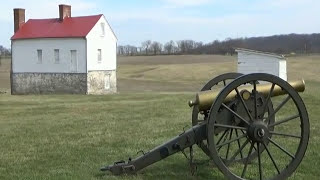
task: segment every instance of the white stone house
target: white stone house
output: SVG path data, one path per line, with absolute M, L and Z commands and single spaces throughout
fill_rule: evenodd
M 59 5 L 59 18 L 45 19 L 30 19 L 25 23 L 25 9 L 14 9 L 14 34 L 11 39 L 12 58 L 11 75 L 11 94 L 42 94 L 59 93 L 82 94 L 98 94 L 113 93 L 117 91 L 116 74 L 116 58 L 117 38 L 103 14 L 89 16 L 71 17 L 71 6 L 67 5 Z
M 235 50 L 238 54 L 238 72 L 243 74 L 258 73 L 265 73 L 272 74 L 281 78 L 287 81 L 287 71 L 286 58 L 282 55 L 271 53 L 252 50 L 248 49 L 238 48 Z

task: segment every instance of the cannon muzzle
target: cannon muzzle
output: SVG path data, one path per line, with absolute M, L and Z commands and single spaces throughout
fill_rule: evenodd
M 191 107 L 197 105 L 198 105 L 199 111 L 203 111 L 208 110 L 210 109 L 213 103 L 220 92 L 221 91 L 214 90 L 211 90 L 207 91 L 203 91 L 196 94 L 196 100 L 194 101 L 189 101 L 189 106 Z M 272 86 L 271 82 L 265 84 L 258 84 L 256 87 L 257 91 L 267 97 L 269 93 Z M 242 94 L 243 98 L 246 99 L 250 97 L 253 89 L 253 87 L 249 85 L 250 86 L 246 85 L 238 87 L 238 91 Z M 302 80 L 292 81 L 288 83 L 298 92 L 303 92 L 305 89 L 305 82 L 302 78 Z M 279 96 L 282 95 L 287 94 L 287 92 L 277 85 L 275 85 L 273 91 L 271 95 L 271 97 Z M 235 90 L 232 90 L 225 99 L 225 102 L 231 102 L 235 98 L 237 94 Z

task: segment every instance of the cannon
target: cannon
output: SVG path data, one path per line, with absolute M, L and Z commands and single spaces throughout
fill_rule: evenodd
M 113 175 L 130 174 L 135 174 L 140 170 L 175 153 L 182 152 L 187 158 L 187 155 L 184 150 L 189 148 L 190 155 L 189 160 L 190 166 L 194 174 L 196 165 L 193 161 L 193 145 L 199 146 L 226 178 L 234 180 L 243 179 L 267 179 L 280 180 L 288 178 L 296 169 L 301 162 L 305 154 L 308 144 L 310 128 L 307 110 L 302 99 L 298 93 L 305 91 L 305 82 L 302 80 L 287 82 L 274 75 L 259 73 L 244 75 L 237 73 L 226 73 L 210 80 L 196 95 L 194 100 L 189 101 L 189 106 L 192 107 L 192 128 L 181 133 L 167 142 L 134 159 L 130 158 L 126 161 L 119 161 L 107 166 L 101 168 L 100 171 L 110 171 Z

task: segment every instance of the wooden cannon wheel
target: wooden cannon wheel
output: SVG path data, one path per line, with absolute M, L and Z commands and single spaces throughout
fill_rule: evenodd
M 207 140 L 210 156 L 216 165 L 227 178 L 232 180 L 245 179 L 266 179 L 281 180 L 290 176 L 296 169 L 304 157 L 308 143 L 309 137 L 309 122 L 307 110 L 301 98 L 291 85 L 276 76 L 260 73 L 241 76 L 230 83 L 219 93 L 212 105 L 208 119 L 207 132 Z M 234 111 L 223 101 L 231 91 L 237 91 L 237 97 L 243 104 L 248 114 L 247 116 L 241 115 L 236 111 Z M 251 86 L 252 90 L 250 98 L 254 103 L 254 115 L 249 115 L 248 107 L 237 88 L 243 85 L 247 85 Z M 220 128 L 234 130 L 243 131 L 243 135 L 230 138 L 227 142 L 219 143 L 219 136 L 216 131 Z M 272 83 L 264 104 L 262 108 L 257 97 L 261 96 L 255 85 L 259 83 Z M 236 124 L 223 124 L 223 117 L 218 115 L 222 110 L 226 110 L 238 117 L 243 122 Z M 255 149 L 259 157 L 249 163 L 249 158 L 243 163 L 232 162 L 242 154 L 246 154 L 248 158 Z M 274 107 L 273 112 L 259 114 L 257 109 L 261 108 L 265 109 L 270 101 Z M 275 97 L 272 96 L 274 89 L 279 86 L 287 95 Z M 224 153 L 218 150 L 223 146 L 232 146 L 228 150 L 230 154 L 227 159 L 222 158 Z M 240 140 L 240 149 L 237 144 L 238 140 Z M 268 120 L 275 118 L 274 123 Z M 261 151 L 262 148 L 266 150 Z
M 244 74 L 238 73 L 226 73 L 218 76 L 212 79 L 206 83 L 200 91 L 214 90 L 219 91 L 220 91 L 225 87 L 231 82 L 237 78 L 243 75 Z M 193 105 L 192 118 L 192 125 L 194 126 L 200 123 L 207 121 L 209 114 L 210 111 L 199 112 L 198 106 L 196 104 L 194 107 Z M 232 131 L 227 129 L 223 132 L 221 132 L 220 138 L 220 142 L 226 142 L 228 138 L 232 136 L 236 136 L 237 137 L 242 135 L 243 131 L 238 130 Z M 207 144 L 207 140 L 203 140 L 205 141 L 202 141 L 197 144 L 203 151 L 209 158 L 210 156 L 210 152 Z M 246 156 L 241 153 L 241 157 L 238 158 L 234 161 L 238 162 L 240 161 L 245 162 L 247 158 L 247 156 Z M 250 161 L 255 158 L 257 157 L 256 148 L 251 154 L 249 158 Z M 269 112 L 273 111 L 272 105 L 269 101 L 268 110 Z M 220 157 L 226 161 L 227 161 L 228 157 L 223 156 L 225 157 Z M 270 122 L 274 122 L 274 118 L 270 118 Z M 240 144 L 238 141 L 238 148 L 240 148 Z M 264 151 L 264 148 L 261 148 L 260 151 Z

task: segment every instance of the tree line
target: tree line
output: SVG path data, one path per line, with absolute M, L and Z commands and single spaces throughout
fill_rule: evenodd
M 11 54 L 11 50 L 4 47 L 5 46 L 0 45 L 0 56 L 10 56 Z
M 184 40 L 174 41 L 172 40 L 163 44 L 159 42 L 155 41 L 147 40 L 142 42 L 140 46 L 124 45 L 119 45 L 117 51 L 118 55 L 132 56 L 139 55 L 155 55 L 188 54 L 218 54 L 227 55 L 225 54 L 233 55 L 235 52 L 235 48 L 244 48 L 256 50 L 276 53 L 281 54 L 289 54 L 293 53 L 297 54 L 320 53 L 320 33 L 316 34 L 298 34 L 278 35 L 263 37 L 239 38 L 233 39 L 229 38 L 222 41 L 216 40 L 212 42 L 206 44 L 200 41 L 199 42 L 192 40 Z

